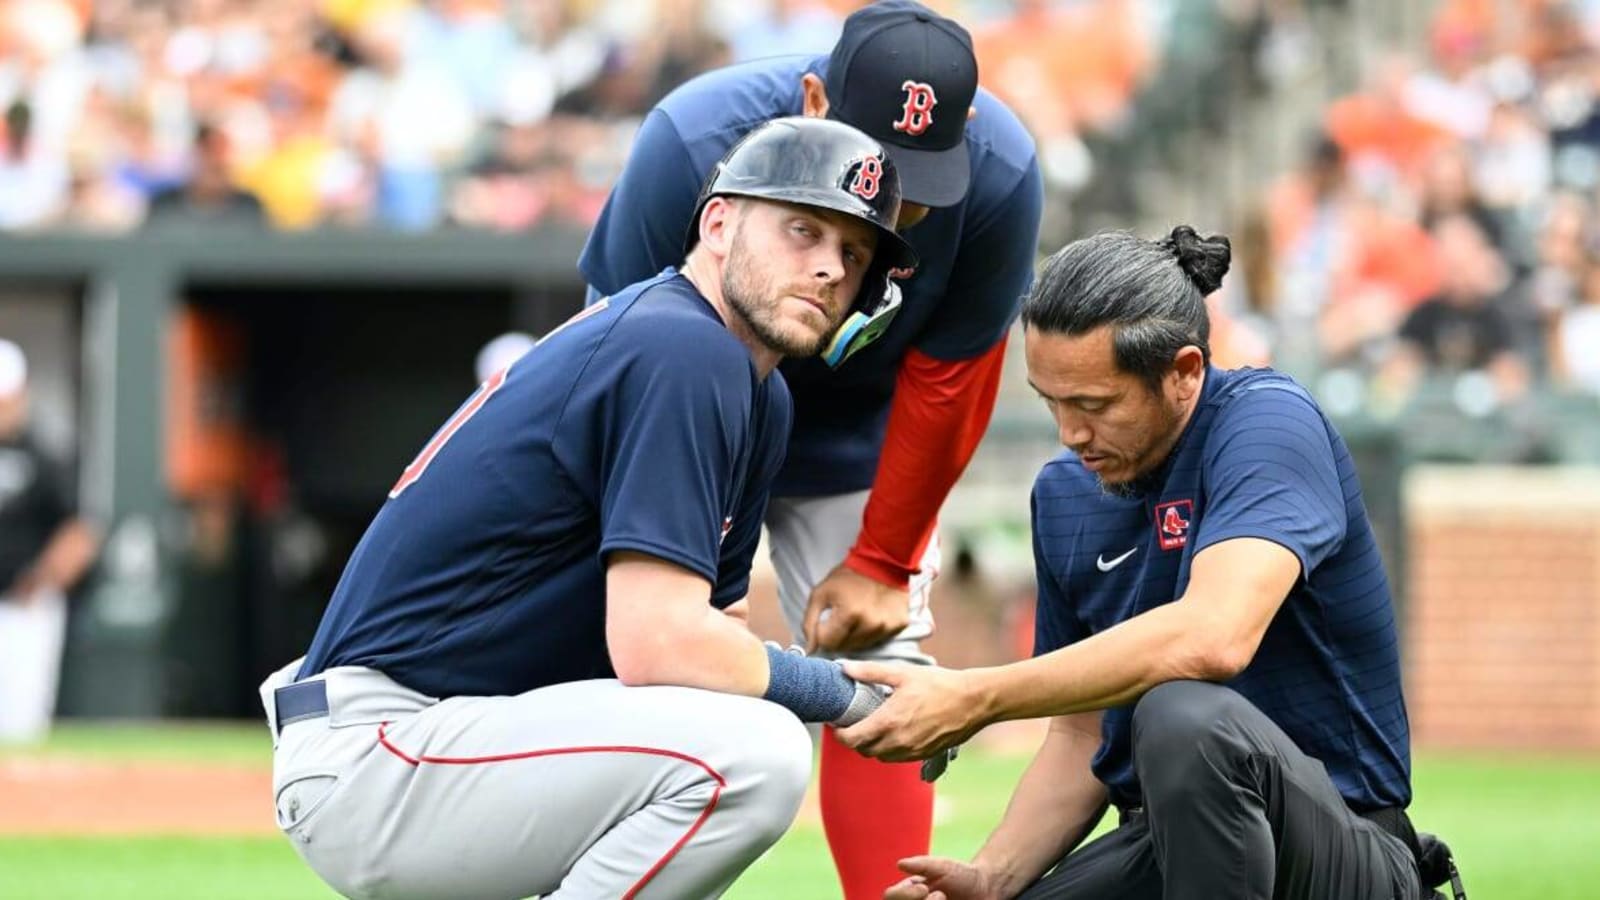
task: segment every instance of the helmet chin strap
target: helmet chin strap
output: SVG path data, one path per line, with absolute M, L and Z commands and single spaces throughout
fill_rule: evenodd
M 885 277 L 884 282 L 886 286 L 877 302 L 868 307 L 858 304 L 834 333 L 831 339 L 820 355 L 824 362 L 831 368 L 836 368 L 850 357 L 882 336 L 899 311 L 902 300 L 901 288 L 893 280 Z

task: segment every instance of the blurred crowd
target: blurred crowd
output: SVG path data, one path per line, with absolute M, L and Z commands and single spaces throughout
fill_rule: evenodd
M 727 60 L 727 46 L 707 32 L 699 2 L 575 4 L 554 0 L 272 0 L 8 0 L 0 30 L 0 104 L 5 107 L 6 160 L 0 176 L 0 226 L 12 229 L 52 227 L 114 232 L 148 220 L 261 221 L 289 230 L 327 224 L 422 229 L 449 222 L 516 228 L 550 217 L 590 220 L 627 145 L 627 121 L 687 75 Z
M 640 116 L 675 86 L 705 69 L 780 52 L 827 53 L 853 0 L 0 0 L 0 230 L 119 231 L 184 223 L 417 230 L 453 225 L 514 231 L 552 222 L 582 227 L 592 222 L 625 157 Z M 1438 0 L 1424 45 L 1369 64 L 1363 88 L 1330 104 L 1298 167 L 1272 187 L 1234 232 L 1240 269 L 1218 299 L 1218 345 L 1226 362 L 1271 362 L 1302 375 L 1356 376 L 1353 406 L 1397 415 L 1432 374 L 1453 373 L 1456 406 L 1504 408 L 1545 383 L 1600 397 L 1600 355 L 1582 352 L 1600 325 L 1600 0 Z M 1333 0 L 933 0 L 971 28 L 985 85 L 1008 103 L 1033 131 L 1057 212 L 1076 195 L 1119 183 L 1117 157 L 1151 161 L 1116 149 L 1118 137 L 1158 130 L 1162 97 L 1200 103 L 1184 86 L 1209 79 L 1186 60 L 1185 42 L 1219 19 L 1252 36 L 1257 70 L 1293 68 L 1313 43 L 1307 10 L 1342 6 Z M 1049 245 L 1084 224 L 1070 222 L 1047 235 Z
M 0 110 L 4 110 L 0 170 L 0 229 L 117 232 L 148 223 L 266 223 L 283 229 L 340 226 L 417 230 L 451 224 L 510 230 L 548 222 L 591 223 L 623 161 L 639 117 L 676 85 L 710 67 L 779 53 L 828 52 L 853 0 L 67 0 L 0 0 Z M 988 84 L 1016 106 L 1056 152 L 1054 171 L 1071 183 L 1087 177 L 1072 134 L 1116 122 L 1148 68 L 1152 0 L 1025 0 L 1015 3 L 936 2 L 932 4 L 972 25 Z M 1054 51 L 1065 43 L 1085 50 L 1069 55 Z
M 1443 0 L 1431 19 L 1426 48 L 1387 57 L 1370 67 L 1365 86 L 1329 105 L 1299 167 L 1275 184 L 1236 236 L 1245 266 L 1224 303 L 1242 357 L 1270 357 L 1278 366 L 1321 377 L 1322 391 L 1335 405 L 1393 417 L 1407 415 L 1427 389 L 1446 391 L 1441 403 L 1474 416 L 1519 408 L 1551 393 L 1600 396 L 1600 265 L 1600 3 L 1568 0 Z

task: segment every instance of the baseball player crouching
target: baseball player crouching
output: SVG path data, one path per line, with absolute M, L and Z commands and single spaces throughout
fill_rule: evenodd
M 781 464 L 793 414 L 779 359 L 817 353 L 862 297 L 881 298 L 889 268 L 914 265 L 914 253 L 892 230 L 901 205 L 898 174 L 878 143 L 842 122 L 779 119 L 753 132 L 722 159 L 701 192 L 684 262 L 591 305 L 477 390 L 407 467 L 354 552 L 306 656 L 269 677 L 260 690 L 274 741 L 274 797 L 279 824 L 304 860 L 335 890 L 355 898 L 713 898 L 786 831 L 801 802 L 812 757 L 804 722 L 852 723 L 862 717 L 878 695 L 844 676 L 838 664 L 764 645 L 723 610 L 744 597 L 771 483 Z

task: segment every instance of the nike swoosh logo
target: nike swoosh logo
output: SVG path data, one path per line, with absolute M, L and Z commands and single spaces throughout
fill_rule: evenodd
M 1121 555 L 1109 561 L 1104 559 L 1103 554 L 1097 557 L 1096 563 L 1097 569 L 1101 572 L 1109 572 L 1131 556 L 1137 551 L 1138 547 L 1136 546 Z

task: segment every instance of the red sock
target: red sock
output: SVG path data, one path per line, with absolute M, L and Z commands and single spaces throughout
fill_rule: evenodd
M 905 876 L 896 865 L 900 858 L 929 853 L 934 795 L 933 786 L 920 780 L 920 763 L 886 763 L 864 757 L 837 741 L 832 728 L 824 727 L 821 758 L 821 810 L 825 830 L 846 900 L 881 900 L 884 890 Z

